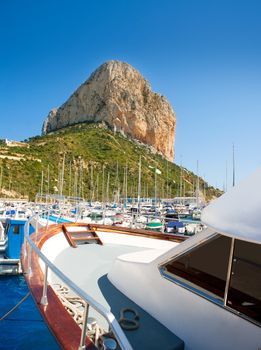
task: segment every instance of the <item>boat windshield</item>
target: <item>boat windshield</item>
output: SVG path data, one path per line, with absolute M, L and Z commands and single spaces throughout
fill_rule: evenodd
M 202 296 L 227 308 L 259 324 L 261 323 L 261 245 L 240 240 L 233 240 L 229 237 L 218 234 L 197 246 L 192 248 L 187 252 L 172 259 L 161 267 L 161 271 L 164 277 L 185 287 Z
M 219 235 L 218 235 L 213 238 L 189 251 L 185 254 L 171 261 L 164 266 L 165 273 L 167 273 L 173 277 L 189 285 L 189 286 L 209 295 L 218 300 L 223 301 L 224 297 L 228 264 L 231 242 L 231 238 Z
M 233 261 L 227 302 L 228 306 L 249 317 L 261 323 L 261 256 L 260 245 L 239 240 L 236 240 L 235 243 Z

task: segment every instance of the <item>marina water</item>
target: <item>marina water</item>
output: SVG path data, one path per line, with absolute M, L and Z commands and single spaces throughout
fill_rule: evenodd
M 31 294 L 16 310 L 15 310 L 0 322 L 0 350 L 25 350 L 30 349 L 53 350 L 58 350 L 60 348 L 52 334 L 46 325 L 33 300 Z M 0 276 L 0 318 L 16 305 L 28 292 L 28 288 L 24 279 L 21 275 L 19 276 Z

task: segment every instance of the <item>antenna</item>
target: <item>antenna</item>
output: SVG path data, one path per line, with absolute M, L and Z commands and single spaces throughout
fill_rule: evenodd
M 234 188 L 235 184 L 235 155 L 234 142 L 233 145 L 233 180 L 232 185 Z
M 225 192 L 227 192 L 228 180 L 228 172 L 227 161 L 226 163 L 226 169 L 225 184 Z

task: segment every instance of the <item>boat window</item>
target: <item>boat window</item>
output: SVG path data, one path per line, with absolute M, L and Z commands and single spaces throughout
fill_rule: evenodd
M 236 240 L 235 243 L 231 277 L 228 293 L 227 305 L 245 315 L 261 323 L 261 245 L 238 240 Z
M 19 234 L 19 225 L 14 225 L 13 228 L 13 233 L 15 234 Z
M 225 236 L 217 235 L 212 238 L 169 262 L 163 266 L 163 273 L 167 278 L 170 277 L 172 279 L 177 280 L 196 291 L 215 299 L 223 301 L 226 282 L 228 264 L 231 244 L 231 238 Z

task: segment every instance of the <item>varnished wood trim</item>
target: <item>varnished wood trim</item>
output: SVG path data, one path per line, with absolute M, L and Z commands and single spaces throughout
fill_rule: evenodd
M 88 229 L 79 231 L 78 230 L 76 231 L 68 231 L 68 230 L 66 231 L 70 234 L 74 234 L 74 233 L 78 234 L 87 233 L 93 233 L 94 231 L 90 229 Z
M 114 233 L 130 235 L 137 236 L 142 236 L 148 238 L 164 240 L 170 241 L 177 242 L 179 243 L 184 241 L 190 237 L 188 236 L 189 237 L 184 236 L 184 237 L 173 235 L 175 234 L 168 234 L 159 232 L 155 232 L 150 230 L 137 229 L 114 226 L 97 224 L 88 224 L 88 225 L 96 231 L 109 232 L 114 232 Z M 83 223 L 67 223 L 63 225 L 67 226 L 65 227 L 78 226 L 83 226 L 87 225 Z
M 158 234 L 155 232 L 143 230 L 140 230 L 136 232 L 131 232 L 123 230 L 124 231 L 120 231 L 108 228 L 97 228 L 97 231 L 108 232 L 113 232 L 118 234 L 122 234 L 136 236 L 141 236 L 146 238 L 163 240 L 176 242 L 179 243 L 185 241 L 185 240 L 190 237 L 182 237 L 173 235 L 169 235 L 164 233 L 160 233 Z
M 98 238 L 97 239 L 98 244 L 102 245 L 103 244 L 96 232 L 96 231 L 89 223 L 88 226 L 94 237 Z
M 75 247 L 73 248 L 77 248 L 77 246 L 73 239 L 72 239 L 70 234 L 66 228 L 66 226 L 64 225 L 62 225 L 62 229 L 65 236 L 70 246 Z
M 99 241 L 99 238 L 97 237 L 74 237 L 73 240 L 76 241 L 88 241 L 95 240 Z

